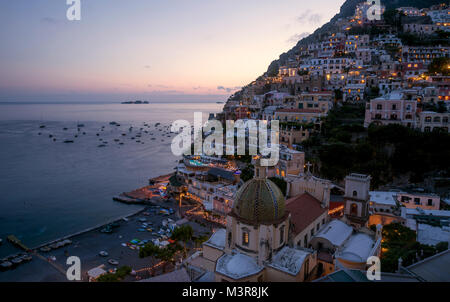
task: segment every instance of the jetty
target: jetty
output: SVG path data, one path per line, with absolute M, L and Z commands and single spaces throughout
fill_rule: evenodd
M 25 251 L 29 251 L 30 249 L 20 241 L 17 237 L 13 235 L 9 235 L 7 238 L 9 242 Z

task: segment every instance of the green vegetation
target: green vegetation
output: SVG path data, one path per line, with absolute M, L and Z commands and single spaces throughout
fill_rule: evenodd
M 424 173 L 443 170 L 446 175 L 450 172 L 450 159 L 447 155 L 450 145 L 450 134 L 441 132 L 424 133 L 399 125 L 378 126 L 372 125 L 367 129 L 363 128 L 362 124 L 364 113 L 364 105 L 355 105 L 347 104 L 340 107 L 333 108 L 329 113 L 322 126 L 322 133 L 317 136 L 313 136 L 302 143 L 304 150 L 319 161 L 320 173 L 322 177 L 338 181 L 343 179 L 346 175 L 352 172 L 366 173 L 372 175 L 372 184 L 374 188 L 392 181 L 394 177 L 406 175 L 410 176 L 410 181 L 414 183 L 423 181 Z M 437 105 L 436 109 L 441 108 L 443 105 Z
M 435 46 L 439 45 L 444 46 L 449 46 L 450 42 L 448 38 L 446 38 L 440 34 L 439 33 L 432 35 L 419 35 L 408 33 L 399 33 L 398 36 L 402 41 L 403 45 L 416 46 Z
M 163 261 L 163 272 L 165 272 L 167 262 L 173 262 L 174 260 L 174 255 L 183 248 L 178 245 L 174 244 L 172 244 L 164 248 L 161 248 L 157 246 L 150 242 L 140 248 L 139 253 L 139 257 L 142 258 L 148 257 L 152 257 L 152 259 L 157 259 L 161 261 Z M 154 261 L 153 260 L 152 265 L 153 266 L 154 265 Z
M 349 141 L 348 132 L 336 133 L 331 144 L 322 145 L 319 150 L 319 156 L 322 166 L 320 172 L 324 177 L 336 180 L 340 180 L 347 174 L 351 172 L 367 173 L 372 176 L 374 188 L 391 181 L 394 177 L 406 174 L 410 174 L 410 181 L 414 183 L 422 181 L 425 173 L 437 170 L 450 171 L 450 160 L 448 156 L 448 151 L 450 147 L 450 134 L 438 132 L 424 133 L 398 125 L 389 125 L 387 126 L 370 126 L 366 137 L 358 140 L 354 143 Z
M 428 67 L 428 73 L 431 75 L 437 74 L 441 74 L 446 76 L 450 76 L 450 58 L 440 57 L 442 58 L 437 58 L 433 59 L 433 60 Z
M 118 282 L 122 280 L 128 275 L 130 274 L 132 270 L 131 267 L 127 266 L 121 266 L 123 267 L 119 267 L 115 273 L 107 273 L 103 275 L 102 275 L 96 280 L 99 282 Z
M 209 239 L 209 236 L 207 235 L 203 235 L 196 237 L 197 236 L 193 236 L 192 239 L 194 241 L 195 245 L 196 248 L 200 247 L 203 243 Z
M 285 180 L 281 178 L 275 177 L 271 177 L 270 180 L 276 184 L 283 194 L 285 197 L 287 189 L 287 184 Z
M 187 255 L 186 246 L 187 242 L 191 241 L 193 236 L 193 230 L 191 226 L 189 225 L 183 225 L 183 226 L 176 227 L 172 233 L 171 239 L 178 241 L 182 241 L 184 244 L 184 253 L 186 257 L 186 253 Z
M 242 168 L 241 179 L 245 182 L 253 178 L 254 174 L 254 166 L 250 164 L 243 169 Z
M 381 268 L 383 272 L 393 272 L 397 271 L 399 258 L 402 258 L 402 266 L 408 266 L 418 261 L 417 257 L 426 258 L 443 251 L 448 248 L 448 242 L 442 242 L 435 246 L 425 245 L 416 241 L 416 233 L 410 229 L 398 223 L 393 223 L 383 227 L 382 235 L 383 239 L 382 245 Z

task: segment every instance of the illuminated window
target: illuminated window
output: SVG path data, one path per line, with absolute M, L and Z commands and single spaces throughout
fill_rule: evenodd
M 248 231 L 243 231 L 242 240 L 242 244 L 248 246 L 249 244 L 249 235 Z

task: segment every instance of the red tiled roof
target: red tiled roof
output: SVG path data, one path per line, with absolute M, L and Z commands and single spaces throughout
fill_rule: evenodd
M 275 111 L 278 112 L 285 112 L 302 113 L 321 113 L 321 111 L 317 109 L 279 109 Z
M 286 201 L 286 209 L 290 212 L 291 216 L 291 220 L 293 227 L 293 232 L 298 235 L 301 232 L 319 217 L 324 213 L 328 211 L 328 208 L 322 208 L 320 201 L 308 193 L 304 193 L 297 196 L 291 198 Z

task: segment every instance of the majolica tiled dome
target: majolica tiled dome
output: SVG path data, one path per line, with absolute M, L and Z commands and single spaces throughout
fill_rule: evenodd
M 276 221 L 284 217 L 285 215 L 285 199 L 281 191 L 276 184 L 266 178 L 255 178 L 248 181 L 237 191 L 233 208 L 233 212 L 236 216 L 252 223 L 268 223 Z

